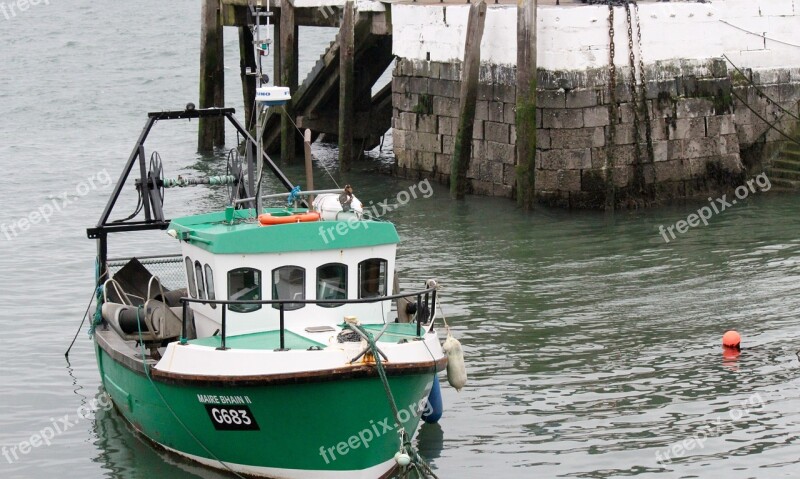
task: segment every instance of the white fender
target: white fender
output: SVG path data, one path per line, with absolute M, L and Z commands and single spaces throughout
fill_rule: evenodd
M 442 346 L 443 352 L 447 355 L 448 359 L 447 371 L 448 381 L 450 385 L 459 391 L 466 385 L 467 379 L 463 350 L 459 341 L 452 336 L 448 330 L 447 337 Z

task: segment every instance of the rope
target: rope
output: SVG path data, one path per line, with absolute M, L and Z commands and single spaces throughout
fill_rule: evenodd
M 94 300 L 97 295 L 98 299 L 100 294 L 100 289 L 98 286 L 93 292 L 84 314 L 81 322 L 68 348 L 65 353 L 65 357 L 68 358 L 71 350 L 74 345 L 79 334 L 88 316 L 89 311 Z M 94 328 L 94 323 L 93 321 L 90 331 L 90 336 L 93 332 Z
M 103 286 L 98 286 L 96 293 L 96 308 L 94 316 L 89 328 L 88 334 L 90 338 L 94 335 L 96 327 L 100 325 L 102 321 L 102 306 L 104 302 Z
M 142 355 L 142 362 L 146 376 L 155 391 L 163 403 L 175 419 L 193 440 L 207 453 L 215 460 L 219 463 L 232 474 L 241 479 L 246 479 L 232 469 L 225 463 L 221 460 L 197 438 L 177 415 L 163 396 L 150 375 L 149 368 L 147 363 L 142 334 L 141 327 L 140 311 L 142 308 L 137 306 L 137 326 Z
M 390 406 L 396 422 L 400 429 L 399 433 L 401 445 L 400 452 L 405 452 L 412 460 L 400 477 L 403 478 L 409 477 L 412 468 L 423 477 L 429 477 L 434 479 L 438 479 L 429 466 L 414 447 L 409 436 L 401 422 L 399 416 L 399 411 L 397 407 L 396 402 L 390 388 L 379 350 L 372 334 L 362 327 L 356 324 L 347 323 L 347 327 L 359 332 L 361 336 L 365 338 L 375 360 L 375 364 Z
M 768 127 L 776 131 L 785 138 L 790 141 L 796 144 L 800 145 L 800 141 L 797 139 L 791 137 L 776 127 L 766 119 L 758 112 L 752 108 L 749 104 L 732 90 L 731 91 L 732 95 L 760 119 L 766 123 Z M 779 120 L 774 123 L 776 123 L 782 120 Z
M 722 19 L 719 20 L 719 21 L 731 27 L 752 35 L 769 40 L 774 42 L 779 43 L 790 46 L 800 48 L 800 45 L 791 43 L 773 38 L 769 37 L 765 35 L 750 31 L 736 25 L 730 23 Z
M 288 113 L 284 105 L 281 106 L 284 113 L 289 120 L 298 132 L 302 138 L 304 134 L 297 125 L 292 117 Z M 331 179 L 338 189 L 342 189 L 341 188 L 332 175 L 324 163 L 320 162 L 319 163 Z
M 287 205 L 290 206 L 295 202 L 297 201 L 297 199 L 301 192 L 301 190 L 299 186 L 294 186 L 290 192 L 287 198 Z
M 759 96 L 765 98 L 768 104 L 776 106 L 780 109 L 786 114 L 800 121 L 800 117 L 773 100 L 760 89 L 759 89 L 757 85 L 753 83 L 743 71 L 734 64 L 726 54 L 723 54 L 723 56 L 734 68 L 748 83 L 752 87 L 758 92 Z

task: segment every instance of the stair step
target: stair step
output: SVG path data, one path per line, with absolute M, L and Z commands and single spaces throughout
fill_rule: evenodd
M 800 171 L 796 170 L 790 170 L 779 168 L 770 169 L 769 177 L 773 179 L 778 178 L 796 181 L 800 181 Z
M 796 149 L 789 147 L 783 149 L 781 153 L 781 154 L 786 157 L 796 158 L 796 159 L 800 160 L 800 149 Z
M 789 180 L 781 178 L 772 178 L 771 176 L 770 180 L 771 184 L 776 187 L 796 190 L 800 190 L 800 181 Z
M 787 158 L 783 157 L 780 157 L 772 162 L 772 167 L 787 170 L 796 171 L 800 171 L 800 161 Z

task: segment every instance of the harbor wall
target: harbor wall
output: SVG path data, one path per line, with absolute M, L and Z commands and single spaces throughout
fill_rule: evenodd
M 703 195 L 738 183 L 749 173 L 760 172 L 785 139 L 777 130 L 792 131 L 800 97 L 800 48 L 793 39 L 800 25 L 800 5 L 790 0 L 717 0 L 712 3 L 643 3 L 631 11 L 630 34 L 624 7 L 614 7 L 614 70 L 609 65 L 611 38 L 608 6 L 538 7 L 538 55 L 536 196 L 542 202 L 569 207 L 601 207 L 612 189 L 616 206 L 637 206 L 665 199 Z M 395 5 L 392 10 L 394 52 L 398 56 L 393 79 L 393 128 L 397 175 L 407 177 L 428 177 L 447 184 L 459 111 L 460 76 L 469 6 L 453 5 L 444 7 Z M 470 168 L 467 175 L 474 194 L 513 197 L 515 193 L 516 8 L 512 6 L 489 6 L 481 49 L 482 62 Z M 631 44 L 637 81 L 631 82 Z

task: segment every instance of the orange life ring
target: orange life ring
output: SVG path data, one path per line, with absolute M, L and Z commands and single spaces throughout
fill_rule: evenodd
M 321 217 L 318 212 L 311 211 L 304 213 L 297 213 L 277 216 L 267 213 L 262 214 L 257 217 L 262 226 L 296 223 L 303 222 L 310 222 L 319 221 Z

